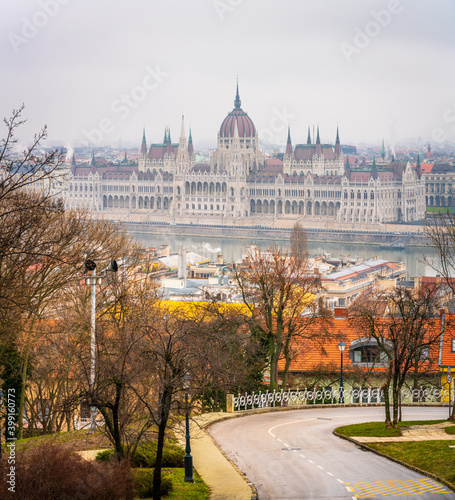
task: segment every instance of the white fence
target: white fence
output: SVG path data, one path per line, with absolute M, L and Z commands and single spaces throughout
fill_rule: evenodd
M 312 404 L 318 405 L 329 404 L 353 404 L 384 403 L 384 393 L 382 388 L 351 388 L 347 390 L 326 388 L 325 389 L 315 390 L 304 389 L 290 390 L 268 391 L 264 392 L 239 394 L 234 398 L 234 411 L 279 406 L 298 406 Z M 402 403 L 436 403 L 447 402 L 449 398 L 449 391 L 434 387 L 429 388 L 411 389 L 402 389 L 401 394 L 401 399 Z M 392 394 L 390 390 L 390 400 L 392 403 Z M 453 403 L 453 393 L 451 399 Z

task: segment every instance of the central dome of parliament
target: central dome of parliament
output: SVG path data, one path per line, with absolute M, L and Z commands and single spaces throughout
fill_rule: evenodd
M 241 109 L 241 103 L 239 95 L 238 86 L 234 103 L 234 108 L 223 121 L 220 128 L 220 138 L 230 138 L 234 136 L 235 123 L 237 123 L 238 133 L 239 137 L 256 137 L 256 130 L 253 122 L 246 112 Z

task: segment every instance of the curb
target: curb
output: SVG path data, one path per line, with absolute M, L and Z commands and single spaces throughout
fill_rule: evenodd
M 435 480 L 445 485 L 450 490 L 455 492 L 455 486 L 449 483 L 445 480 L 436 475 L 418 468 L 400 460 L 392 457 L 370 447 L 365 444 L 358 441 L 348 436 L 340 434 L 334 430 L 333 433 L 338 438 L 344 439 L 356 445 L 364 450 L 371 452 L 407 468 L 420 474 Z

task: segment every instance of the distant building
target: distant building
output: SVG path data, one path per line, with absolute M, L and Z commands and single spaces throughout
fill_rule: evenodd
M 372 166 L 352 167 L 343 153 L 337 129 L 334 146 L 321 143 L 318 126 L 316 136 L 312 138 L 309 129 L 306 143 L 292 146 L 290 129 L 283 157 L 267 159 L 259 147 L 258 133 L 252 119 L 243 111 L 237 85 L 234 108 L 222 122 L 218 133 L 217 148 L 212 154 L 209 163 L 197 163 L 194 151 L 191 129 L 187 140 L 183 119 L 178 143 L 172 143 L 170 129 L 166 128 L 162 143 L 148 146 L 144 129 L 140 153 L 137 163 L 129 163 L 125 156 L 123 163 L 111 164 L 93 157 L 90 165 L 77 165 L 73 160 L 65 203 L 70 207 L 84 206 L 98 212 L 127 213 L 129 217 L 136 216 L 139 220 L 232 225 L 247 225 L 249 219 L 259 217 L 271 227 L 275 218 L 302 218 L 313 221 L 368 224 L 397 221 L 418 221 L 425 217 L 425 201 L 424 182 L 419 169 L 412 169 L 408 162 L 393 162 L 386 167 L 378 168 L 374 160 Z

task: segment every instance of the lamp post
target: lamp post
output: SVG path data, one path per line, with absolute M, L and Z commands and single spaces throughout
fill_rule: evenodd
M 346 345 L 343 341 L 340 341 L 338 345 L 339 351 L 340 349 L 341 363 L 340 384 L 340 393 L 339 402 L 344 405 L 344 395 L 343 374 L 343 353 L 345 349 Z
M 85 268 L 86 272 L 91 272 L 91 276 L 87 276 L 85 279 L 86 285 L 91 286 L 91 331 L 90 354 L 90 391 L 93 398 L 95 383 L 95 368 L 96 346 L 95 325 L 96 327 L 96 285 L 102 285 L 102 278 L 106 276 L 108 271 L 116 273 L 118 269 L 117 261 L 112 260 L 109 265 L 104 271 L 104 275 L 98 276 L 96 274 L 96 263 L 92 260 L 85 260 Z M 96 407 L 92 406 L 90 414 L 90 434 L 96 431 Z
M 190 439 L 189 416 L 189 397 L 188 393 L 190 377 L 187 373 L 184 378 L 185 394 L 185 409 L 186 431 L 186 444 L 184 462 L 185 470 L 185 474 L 184 481 L 194 483 L 193 472 L 193 465 L 191 452 Z

